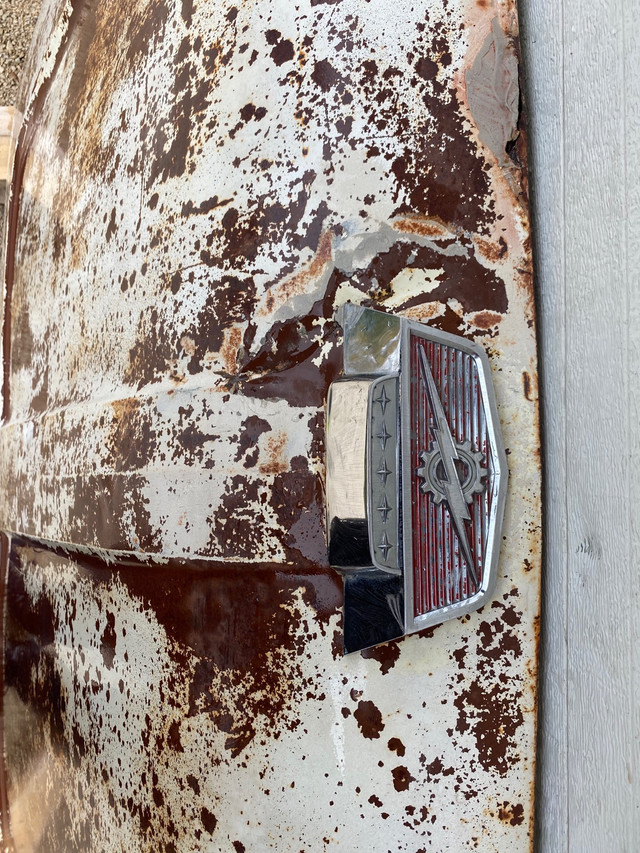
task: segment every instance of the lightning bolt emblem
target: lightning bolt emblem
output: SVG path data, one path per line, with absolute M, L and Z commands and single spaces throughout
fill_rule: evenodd
M 419 352 L 422 374 L 428 399 L 434 415 L 435 424 L 430 428 L 437 444 L 445 475 L 442 485 L 449 510 L 466 564 L 468 573 L 477 591 L 478 581 L 464 522 L 471 520 L 468 507 L 455 463 L 460 458 L 441 403 L 432 373 L 422 346 Z

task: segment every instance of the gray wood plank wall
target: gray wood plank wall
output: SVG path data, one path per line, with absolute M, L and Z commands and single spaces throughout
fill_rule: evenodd
M 640 478 L 637 471 L 640 458 L 640 153 L 640 0 L 520 0 L 525 87 L 529 115 L 535 262 L 538 285 L 545 453 L 546 508 L 540 686 L 536 847 L 539 853 L 610 853 L 640 851 L 639 747 L 640 743 Z

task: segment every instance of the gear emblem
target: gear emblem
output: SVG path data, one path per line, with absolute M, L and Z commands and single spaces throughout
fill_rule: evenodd
M 483 456 L 482 452 L 474 450 L 469 440 L 462 443 L 455 443 L 458 457 L 455 463 L 464 499 L 468 504 L 472 502 L 474 495 L 483 493 L 486 488 L 486 484 L 482 482 L 489 472 L 482 465 Z M 446 475 L 438 443 L 434 441 L 429 450 L 419 453 L 424 465 L 419 467 L 416 473 L 425 481 L 419 486 L 423 493 L 431 492 L 435 503 L 439 503 L 446 498 Z

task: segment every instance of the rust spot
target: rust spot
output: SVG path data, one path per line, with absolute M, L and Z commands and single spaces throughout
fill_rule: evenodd
M 421 762 L 425 767 L 428 781 L 431 777 L 440 775 L 445 776 L 453 775 L 455 771 L 455 767 L 445 767 L 440 757 L 435 758 L 431 763 L 426 763 L 426 759 L 425 756 L 421 756 Z
M 105 467 L 129 473 L 142 469 L 155 452 L 157 435 L 152 425 L 152 417 L 139 398 L 131 397 L 111 402 L 113 417 L 103 452 L 102 462 Z M 78 522 L 86 514 L 78 507 Z
M 88 249 L 86 238 L 81 234 L 77 234 L 71 245 L 71 264 L 73 269 L 81 269 L 85 261 Z
M 391 738 L 387 745 L 390 751 L 395 752 L 399 757 L 403 757 L 405 754 L 405 746 L 399 738 Z
M 411 782 L 415 781 L 415 777 L 413 777 L 405 766 L 398 766 L 392 769 L 392 774 L 394 789 L 399 792 L 408 790 Z
M 342 368 L 341 330 L 335 322 L 318 323 L 319 318 L 325 316 L 330 300 L 328 296 L 316 303 L 306 317 L 274 323 L 258 351 L 248 355 L 240 369 L 253 377 L 242 381 L 242 392 L 249 397 L 268 398 L 279 397 L 290 402 L 292 406 L 313 405 L 323 409 L 329 385 L 339 374 Z M 329 343 L 333 344 L 320 364 L 317 363 L 321 347 Z M 324 441 L 324 423 L 318 423 L 316 430 L 320 443 Z
M 471 316 L 471 323 L 477 328 L 485 330 L 489 330 L 499 324 L 503 319 L 503 315 L 495 312 L 487 311 L 480 311 Z
M 368 739 L 378 739 L 385 726 L 383 722 L 381 713 L 375 704 L 371 701 L 359 701 L 358 706 L 354 713 L 358 726 L 363 736 Z
M 453 651 L 452 656 L 457 662 L 458 666 L 458 669 L 462 670 L 465 669 L 465 660 L 468 649 L 465 645 L 459 649 Z
M 454 705 L 459 709 L 456 731 L 463 733 L 470 730 L 475 737 L 479 761 L 486 771 L 495 770 L 502 776 L 506 775 L 510 765 L 518 760 L 516 749 L 517 744 L 516 735 L 524 720 L 521 706 L 516 702 L 517 696 L 506 690 L 499 683 L 490 688 L 476 680 L 454 700 Z
M 507 652 L 512 653 L 515 658 L 521 657 L 522 651 L 520 641 L 515 633 L 505 629 L 502 620 L 497 619 L 492 622 L 484 621 L 480 624 L 478 631 L 479 638 L 482 645 L 482 654 L 489 660 L 497 661 L 504 657 Z M 506 609 L 503 614 L 503 619 L 508 625 L 509 614 L 514 612 Z
M 201 813 L 201 820 L 203 825 L 205 829 L 209 834 L 213 834 L 217 825 L 217 819 L 214 814 L 210 812 L 207 808 L 202 808 Z
M 396 219 L 392 222 L 393 228 L 404 233 L 418 235 L 438 239 L 455 239 L 455 234 L 447 224 L 438 217 L 431 217 L 414 214 L 401 217 Z
M 104 664 L 108 670 L 112 669 L 116 650 L 117 635 L 115 629 L 115 616 L 112 612 L 107 612 L 106 617 L 107 623 L 102 635 L 100 648 Z
M 380 665 L 380 670 L 383 675 L 387 673 L 394 667 L 400 656 L 400 645 L 396 642 L 390 642 L 371 648 L 365 649 L 361 651 L 361 656 L 366 659 L 375 659 Z
M 237 359 L 238 351 L 242 343 L 243 332 L 240 327 L 235 326 L 225 331 L 224 340 L 220 350 L 220 356 L 224 370 L 229 374 L 234 374 L 237 368 Z
M 185 335 L 180 339 L 180 345 L 185 353 L 186 354 L 192 357 L 195 355 L 196 349 L 196 344 L 193 338 Z
M 274 436 L 269 436 L 266 440 L 266 450 L 269 460 L 259 465 L 259 470 L 261 474 L 281 474 L 285 472 L 289 469 L 289 462 L 284 456 L 287 440 L 287 432 L 281 431 Z
M 533 395 L 534 394 L 533 387 L 533 381 L 531 374 L 527 371 L 523 371 L 522 375 L 524 396 L 527 401 L 532 402 L 536 399 Z
M 332 253 L 332 232 L 326 231 L 320 239 L 317 251 L 309 263 L 301 270 L 270 289 L 266 299 L 263 315 L 267 315 L 271 313 L 281 304 L 286 302 L 299 294 L 305 293 L 311 283 L 318 279 L 326 265 L 331 261 Z
M 309 467 L 306 457 L 297 456 L 290 459 L 290 469 L 275 476 L 272 486 L 271 506 L 277 518 L 279 527 L 283 531 L 282 538 L 293 559 L 299 566 L 309 562 L 317 566 L 327 565 L 327 552 L 324 531 L 324 520 L 325 508 L 321 481 Z
M 521 825 L 524 821 L 524 808 L 522 804 L 511 805 L 505 801 L 498 808 L 498 816 L 501 822 L 508 823 L 512 826 L 516 826 Z
M 496 263 L 507 254 L 507 245 L 503 237 L 500 237 L 498 241 L 494 242 L 481 237 L 476 237 L 474 241 L 478 252 L 481 256 L 492 263 Z
M 241 424 L 236 453 L 234 459 L 238 462 L 244 455 L 243 467 L 249 468 L 255 465 L 257 461 L 259 452 L 258 441 L 261 435 L 271 431 L 271 426 L 267 421 L 255 415 L 252 415 L 245 419 Z
M 402 313 L 408 319 L 426 323 L 430 325 L 439 317 L 446 313 L 448 308 L 439 302 L 431 302 L 404 310 Z

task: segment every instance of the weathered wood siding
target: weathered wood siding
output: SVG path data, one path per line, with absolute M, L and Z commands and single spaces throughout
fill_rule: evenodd
M 531 135 L 532 188 L 541 339 L 546 480 L 546 557 L 543 584 L 542 659 L 540 689 L 537 844 L 538 853 L 631 853 L 640 849 L 640 787 L 638 779 L 640 732 L 639 626 L 640 482 L 637 472 L 640 447 L 639 386 L 640 155 L 640 1 L 582 3 L 577 0 L 528 0 L 520 6 Z

